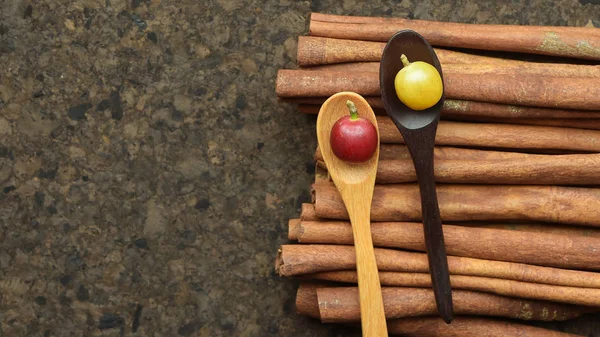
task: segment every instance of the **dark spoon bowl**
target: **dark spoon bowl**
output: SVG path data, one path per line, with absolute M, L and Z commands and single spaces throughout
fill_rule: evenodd
M 400 58 L 402 54 L 406 55 L 410 62 L 421 61 L 431 64 L 436 68 L 443 80 L 443 72 L 438 58 L 435 52 L 429 43 L 419 34 L 411 30 L 403 30 L 396 33 L 388 42 L 383 52 L 380 67 L 380 80 L 381 94 L 385 109 L 389 115 L 393 115 L 396 126 L 408 129 L 419 129 L 439 120 L 441 109 L 444 103 L 444 93 L 438 103 L 427 109 L 418 111 L 412 109 L 407 106 L 397 97 L 394 85 L 394 80 L 397 72 L 401 70 L 403 66 Z
M 411 30 L 403 30 L 396 33 L 388 42 L 384 49 L 380 66 L 380 84 L 382 99 L 387 113 L 401 133 L 408 148 L 414 164 L 420 189 L 424 234 L 432 283 L 438 311 L 446 323 L 450 323 L 453 318 L 452 291 L 450 285 L 448 266 L 441 219 L 435 186 L 433 156 L 436 135 L 441 109 L 444 103 L 444 94 L 434 106 L 424 110 L 413 110 L 401 102 L 396 93 L 394 83 L 395 75 L 402 69 L 401 54 L 407 55 L 409 62 L 422 61 L 433 65 L 442 77 L 442 70 L 438 59 L 433 49 L 422 36 Z

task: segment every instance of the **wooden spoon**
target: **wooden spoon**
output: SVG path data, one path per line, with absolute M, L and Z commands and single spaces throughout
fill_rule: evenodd
M 356 255 L 362 331 L 364 337 L 377 337 L 388 336 L 378 271 L 374 253 L 370 225 L 370 214 L 379 154 L 379 132 L 377 128 L 377 122 L 373 111 L 365 99 L 356 93 L 348 92 L 340 92 L 327 99 L 320 109 L 316 124 L 318 142 L 325 164 L 334 183 L 339 191 L 349 215 L 352 226 Z M 339 118 L 350 115 L 347 104 L 348 99 L 354 103 L 360 116 L 369 120 L 374 124 L 377 130 L 377 147 L 375 153 L 368 161 L 361 163 L 348 163 L 337 158 L 330 147 L 330 133 L 333 126 Z
M 438 310 L 446 323 L 450 323 L 453 318 L 452 296 L 441 220 L 434 179 L 434 166 L 433 155 L 436 133 L 441 111 L 444 101 L 444 96 L 433 106 L 425 110 L 417 111 L 408 107 L 400 101 L 396 93 L 394 83 L 395 76 L 402 67 L 401 57 L 402 53 L 412 62 L 423 61 L 434 66 L 442 77 L 443 75 L 440 63 L 434 50 L 421 35 L 411 30 L 402 30 L 393 35 L 386 45 L 383 52 L 380 67 L 380 83 L 382 100 L 387 114 L 393 121 L 401 133 L 412 157 L 414 164 L 420 189 L 425 239 L 433 288 Z

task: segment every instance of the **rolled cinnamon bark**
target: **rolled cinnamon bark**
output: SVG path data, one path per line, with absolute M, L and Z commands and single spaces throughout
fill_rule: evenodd
M 502 118 L 470 116 L 443 116 L 442 120 L 449 120 L 469 122 L 498 123 L 524 125 L 549 126 L 553 126 L 565 128 L 587 129 L 592 130 L 600 130 L 600 119 L 595 118 L 589 119 L 548 119 L 526 118 Z
M 434 159 L 439 160 L 479 160 L 483 161 L 498 160 L 525 160 L 541 158 L 545 158 L 549 155 L 530 154 L 517 152 L 491 151 L 443 146 L 436 146 L 434 149 Z M 379 161 L 394 160 L 407 160 L 411 159 L 408 149 L 405 145 L 393 144 L 382 144 L 380 147 Z M 314 161 L 324 161 L 318 145 L 314 157 Z
M 404 336 L 427 337 L 427 336 L 460 337 L 464 337 L 475 336 L 479 337 L 483 335 L 493 336 L 538 337 L 571 337 L 571 335 L 558 332 L 505 321 L 498 321 L 489 317 L 463 316 L 455 317 L 451 324 L 447 324 L 441 320 L 438 316 L 426 316 L 422 317 L 410 317 L 388 320 L 388 330 L 390 334 L 400 334 Z M 320 319 L 319 303 L 317 295 L 317 289 L 323 288 L 327 288 L 327 285 L 308 283 L 302 283 L 297 290 L 296 303 L 296 307 L 299 314 L 311 317 L 316 319 Z
M 591 226 L 600 228 L 600 189 L 553 186 L 522 186 L 438 184 L 436 187 L 442 221 L 481 221 L 492 220 L 507 221 L 514 220 Z M 371 221 L 421 221 L 421 202 L 419 188 L 417 184 L 399 184 L 395 185 L 375 185 L 371 214 Z M 322 183 L 311 186 L 317 217 L 324 219 L 348 220 L 348 213 L 334 184 Z
M 532 233 L 550 233 L 560 235 L 567 237 L 575 237 L 580 236 L 600 239 L 600 228 L 596 228 L 580 226 L 562 225 L 543 223 L 518 223 L 514 224 L 498 223 L 486 223 L 476 222 L 472 223 L 458 222 L 453 225 L 476 227 L 520 231 Z M 306 221 L 321 221 L 319 218 L 312 220 L 307 219 Z
M 381 59 L 385 43 L 367 41 L 349 40 L 335 39 L 310 36 L 298 36 L 297 53 L 297 64 L 302 67 L 327 64 L 351 62 L 380 61 Z
M 341 91 L 352 91 L 364 96 L 380 96 L 378 75 L 371 72 L 360 72 L 340 75 L 339 72 L 312 71 L 306 70 L 279 69 L 277 74 L 276 83 L 276 92 L 277 96 L 282 98 L 297 97 L 327 97 Z
M 600 77 L 600 67 L 593 65 L 583 65 L 552 63 L 521 62 L 523 63 L 498 65 L 484 64 L 448 64 L 443 67 L 444 74 L 450 73 L 474 75 L 509 75 L 517 77 L 523 75 L 538 75 L 562 77 L 584 77 L 595 78 Z M 379 67 L 371 66 L 375 72 L 379 72 Z
M 300 225 L 302 220 L 300 219 L 289 219 L 288 222 L 288 239 L 291 240 L 297 240 L 300 235 Z
M 320 317 L 317 294 L 316 290 L 323 287 L 327 287 L 327 285 L 324 285 L 312 283 L 302 283 L 298 288 L 295 302 L 296 310 L 300 315 L 308 316 L 314 318 L 319 319 Z
M 578 27 L 507 25 L 473 24 L 417 20 L 395 18 L 376 23 L 345 23 L 317 21 L 310 19 L 309 34 L 315 36 L 343 39 L 386 42 L 398 31 L 404 29 L 412 29 L 423 35 L 431 45 L 439 47 L 448 47 L 496 51 L 513 52 L 585 59 L 590 60 L 600 60 L 600 33 L 594 28 Z
M 385 44 L 386 43 L 378 42 L 329 38 L 310 36 L 298 36 L 297 61 L 299 66 L 305 67 L 329 64 L 357 62 L 380 62 Z M 482 56 L 439 48 L 434 48 L 439 60 L 443 64 L 517 64 L 525 61 L 511 60 L 495 57 Z
M 521 106 L 472 101 L 454 100 L 445 100 L 442 112 L 445 117 L 460 116 L 464 117 L 471 116 L 475 116 L 501 118 L 542 118 L 546 119 L 557 118 L 567 118 L 571 119 L 576 118 L 585 118 L 589 119 L 596 118 L 600 118 L 600 111 L 571 110 Z
M 548 301 L 578 305 L 600 307 L 600 289 L 592 288 L 565 287 L 561 286 L 539 284 L 502 279 L 457 275 L 450 275 L 452 289 L 475 291 L 505 296 L 528 299 Z M 395 287 L 430 288 L 432 287 L 430 274 L 422 273 L 380 272 L 379 277 L 382 286 Z M 315 280 L 354 284 L 358 282 L 356 271 L 334 271 L 306 275 L 301 277 L 302 280 Z
M 542 301 L 507 297 L 479 292 L 460 290 L 453 290 L 453 306 L 455 315 L 468 315 L 500 317 L 522 320 L 547 321 L 562 321 L 578 317 L 584 314 L 595 311 L 599 309 L 580 306 Z M 432 289 L 389 287 L 382 287 L 385 314 L 387 319 L 436 315 L 437 311 L 434 295 Z M 325 287 L 316 289 L 321 322 L 327 323 L 347 323 L 360 321 L 360 312 L 358 288 L 354 287 Z
M 450 98 L 466 100 L 474 100 L 495 103 L 545 107 L 590 110 L 600 110 L 600 89 L 597 85 L 598 78 L 565 77 L 525 74 L 521 76 L 517 76 L 502 74 L 488 74 L 482 76 L 454 73 L 444 75 L 445 95 Z
M 554 118 L 547 119 L 531 118 L 500 118 L 480 116 L 454 115 L 451 113 L 442 113 L 441 120 L 472 122 L 497 123 L 525 125 L 552 126 L 596 130 L 600 130 L 600 119 L 592 118 L 588 119 L 566 118 L 562 119 Z M 317 115 L 320 110 L 320 105 L 299 104 L 298 107 L 298 111 L 305 114 Z M 381 116 L 386 115 L 385 110 L 377 108 L 373 108 L 374 114 Z
M 460 316 L 454 318 L 451 324 L 447 324 L 438 317 L 417 317 L 397 319 L 388 321 L 388 330 L 390 334 L 395 334 L 407 337 L 471 337 L 492 336 L 515 337 L 580 337 L 582 336 L 521 324 L 488 318 L 478 317 Z
M 600 153 L 594 154 L 540 155 L 531 158 L 500 160 L 456 159 L 452 160 L 442 159 L 435 159 L 434 171 L 435 181 L 441 183 L 482 184 L 529 185 L 574 185 L 579 186 L 600 184 L 600 157 Z M 392 184 L 412 182 L 417 181 L 413 160 L 403 159 L 401 160 L 379 160 L 376 179 L 377 184 Z
M 496 149 L 550 150 L 600 152 L 600 132 L 595 130 L 589 130 L 544 126 L 484 123 L 470 123 L 447 121 L 440 121 L 435 139 L 436 145 L 449 146 L 463 146 Z M 402 136 L 389 117 L 379 116 L 377 119 L 381 143 L 404 144 Z
M 593 288 L 600 288 L 600 277 L 599 273 L 539 266 L 527 264 L 452 256 L 448 256 L 449 272 L 454 275 L 476 276 L 512 280 L 524 282 L 572 287 Z M 280 247 L 275 263 L 275 268 L 279 275 L 285 277 L 333 271 L 348 270 L 356 270 L 356 260 L 354 247 L 345 245 L 302 244 L 284 245 Z M 424 253 L 410 252 L 395 249 L 375 248 L 374 250 L 379 271 L 422 273 L 429 273 L 427 254 Z
M 567 109 L 600 110 L 600 89 L 597 85 L 598 78 L 565 77 L 525 74 L 517 77 L 505 74 L 488 74 L 484 76 L 456 73 L 444 73 L 445 98 L 453 99 L 479 101 L 503 104 Z M 352 91 L 364 96 L 380 96 L 379 79 L 378 74 L 373 72 L 356 72 L 339 74 L 338 72 L 280 69 L 277 74 L 276 85 L 276 93 L 278 97 L 326 97 L 342 91 Z
M 572 110 L 519 106 L 484 102 L 445 99 L 441 114 L 446 117 L 479 117 L 502 118 L 516 118 L 572 119 L 596 119 L 600 118 L 600 112 L 596 111 Z M 302 104 L 318 105 L 319 109 L 315 110 L 314 109 L 306 110 L 305 113 L 318 114 L 321 105 L 323 104 L 327 97 L 300 97 L 298 98 L 286 98 L 285 100 L 293 103 Z M 377 114 L 385 111 L 380 97 L 365 97 L 365 98 Z
M 524 263 L 549 267 L 600 271 L 600 239 L 581 236 L 574 237 L 545 233 L 539 233 L 535 235 L 525 232 L 500 229 L 457 226 L 443 224 L 445 246 L 449 255 L 491 260 Z M 399 248 L 414 251 L 426 252 L 423 233 L 423 227 L 421 223 L 400 222 L 372 222 L 371 229 L 373 243 L 376 247 Z M 336 221 L 301 221 L 297 227 L 290 227 L 290 231 L 296 231 L 295 239 L 300 243 L 353 245 L 352 228 L 350 222 Z
M 301 207 L 301 209 L 300 220 L 305 221 L 317 221 L 318 219 L 314 206 L 314 204 L 310 203 L 303 203 Z
M 556 234 L 565 237 L 576 237 L 580 236 L 599 239 L 600 237 L 600 228 L 596 228 L 580 226 L 566 225 L 560 225 L 548 223 L 512 223 L 502 222 L 498 223 L 490 222 L 456 222 L 447 224 L 451 225 L 469 227 L 476 227 L 492 229 L 499 229 L 517 231 L 531 233 L 537 233 Z M 328 220 L 319 219 L 316 215 L 314 204 L 308 203 L 302 204 L 302 211 L 299 219 L 290 219 L 289 227 L 295 226 L 295 230 L 289 229 L 289 240 L 298 240 L 300 225 L 300 221 L 326 221 Z
M 435 181 L 440 183 L 507 185 L 541 185 L 586 186 L 598 187 L 600 177 L 600 169 L 595 166 L 576 166 L 577 163 L 591 164 L 600 157 L 600 154 L 592 154 L 588 155 L 556 155 L 557 163 L 550 158 L 503 160 L 447 160 L 443 159 L 437 160 L 434 169 Z M 376 184 L 388 184 L 411 183 L 417 181 L 413 162 L 407 158 L 400 160 L 380 160 L 377 167 Z M 327 170 L 325 162 L 318 159 L 317 164 L 320 168 Z M 568 162 L 571 158 L 574 162 Z M 544 165 L 547 161 L 550 165 Z M 556 172 L 562 172 L 558 176 Z
M 600 77 L 600 67 L 593 65 L 581 65 L 554 63 L 520 62 L 522 63 L 494 64 L 442 64 L 442 67 L 444 75 L 453 74 L 474 75 L 504 75 L 517 76 L 529 75 L 561 77 L 582 77 L 595 78 Z M 304 70 L 337 72 L 347 73 L 354 72 L 368 72 L 379 73 L 380 64 L 377 62 L 352 62 L 350 63 L 345 63 L 316 66 L 308 68 L 301 68 Z

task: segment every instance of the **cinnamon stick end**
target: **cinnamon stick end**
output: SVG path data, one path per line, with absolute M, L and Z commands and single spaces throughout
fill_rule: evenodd
M 297 63 L 299 67 L 317 65 L 324 63 L 326 39 L 322 38 L 305 36 L 298 36 L 297 59 Z
M 300 218 L 300 220 L 305 221 L 315 221 L 319 220 L 316 214 L 315 208 L 314 204 L 310 203 L 303 203 Z
M 313 205 L 316 201 L 316 187 L 317 183 L 313 183 L 315 184 L 311 184 L 310 192 L 311 198 L 311 203 L 313 203 Z
M 296 309 L 298 314 L 318 319 L 320 319 L 320 314 L 317 295 L 317 288 L 322 286 L 318 284 L 302 283 L 299 287 L 297 292 L 296 303 Z
M 279 276 L 283 276 L 281 272 L 281 269 L 284 263 L 283 261 L 282 254 L 282 248 L 279 248 L 277 252 L 277 253 L 275 261 L 275 271 Z
M 291 240 L 297 241 L 299 237 L 300 231 L 300 224 L 301 220 L 299 219 L 290 219 L 288 222 L 288 239 Z M 304 211 L 304 203 L 302 207 Z

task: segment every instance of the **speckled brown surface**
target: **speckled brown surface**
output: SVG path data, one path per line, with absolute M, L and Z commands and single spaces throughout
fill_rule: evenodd
M 516 23 L 581 26 L 600 23 L 600 1 L 590 0 L 476 2 L 472 0 L 378 1 L 367 4 L 352 0 L 295 1 L 99 0 L 0 0 L 0 336 L 358 336 L 357 332 L 324 325 L 294 314 L 295 282 L 274 276 L 273 263 L 277 247 L 284 242 L 287 220 L 298 215 L 301 202 L 308 200 L 308 187 L 313 177 L 312 157 L 316 143 L 313 118 L 298 114 L 293 106 L 277 102 L 273 87 L 277 69 L 295 67 L 296 35 L 307 33 L 307 18 L 311 10 L 341 14 L 396 16 L 465 22 Z M 600 336 L 598 316 L 551 326 L 589 336 Z

